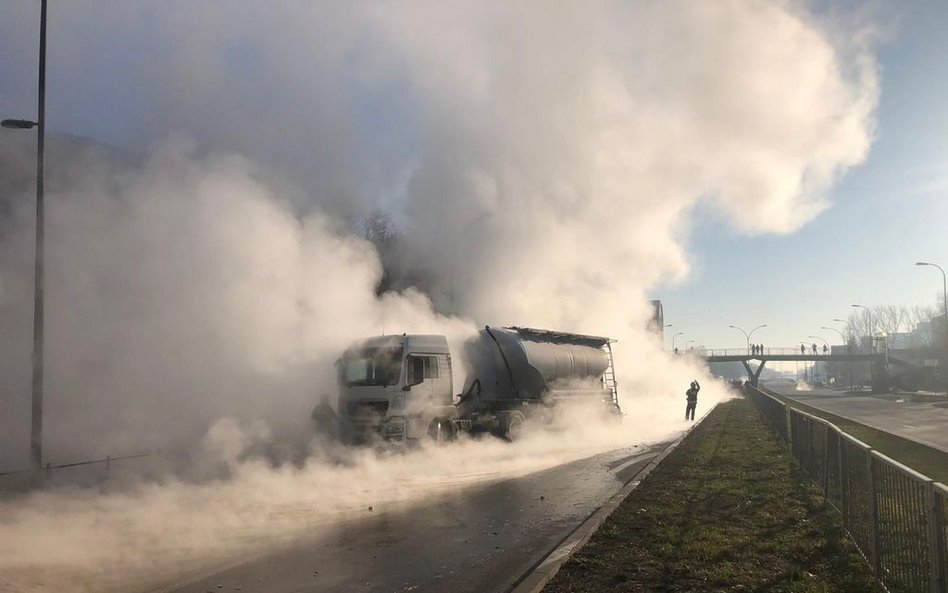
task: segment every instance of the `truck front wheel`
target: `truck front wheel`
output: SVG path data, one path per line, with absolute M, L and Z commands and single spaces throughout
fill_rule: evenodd
M 453 423 L 447 419 L 439 418 L 435 418 L 430 423 L 427 430 L 427 435 L 435 444 L 440 445 L 446 442 L 453 440 L 454 436 L 454 430 Z
M 526 420 L 524 415 L 519 410 L 506 413 L 503 420 L 503 435 L 509 442 L 514 442 L 522 438 Z

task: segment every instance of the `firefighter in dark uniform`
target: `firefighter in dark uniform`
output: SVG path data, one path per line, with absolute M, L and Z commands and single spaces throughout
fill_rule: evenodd
M 697 403 L 697 397 L 700 390 L 700 386 L 696 379 L 691 382 L 689 389 L 686 392 L 687 403 L 685 417 L 686 420 L 694 420 L 694 415 Z

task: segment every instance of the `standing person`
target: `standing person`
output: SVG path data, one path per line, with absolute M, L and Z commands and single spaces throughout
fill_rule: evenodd
M 806 353 L 806 348 L 804 344 L 801 344 L 801 355 L 805 355 Z
M 700 387 L 699 383 L 695 380 L 690 383 L 690 387 L 686 392 L 686 399 L 687 401 L 685 417 L 686 420 L 694 420 L 694 415 L 697 402 L 697 398 Z
M 812 352 L 815 356 L 818 352 L 818 349 L 816 343 L 813 343 L 812 346 Z
M 827 345 L 824 344 L 822 351 L 823 355 L 827 355 L 828 351 L 828 349 Z

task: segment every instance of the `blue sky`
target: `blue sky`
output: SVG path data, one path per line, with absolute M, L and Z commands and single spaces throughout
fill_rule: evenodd
M 893 28 L 876 53 L 882 70 L 876 139 L 866 162 L 848 172 L 831 193 L 832 207 L 800 230 L 787 236 L 739 236 L 712 217 L 698 217 L 690 243 L 693 273 L 683 284 L 657 287 L 652 294 L 664 301 L 668 339 L 681 330 L 678 345 L 690 341 L 713 348 L 735 347 L 744 343 L 743 334 L 727 326 L 734 324 L 748 329 L 765 323 L 769 326 L 755 333 L 752 340 L 777 347 L 801 342 L 809 335 L 821 335 L 832 343 L 835 333 L 819 329 L 823 326 L 840 326 L 831 319 L 848 317 L 853 303 L 871 305 L 936 305 L 943 281 L 937 269 L 915 267 L 916 260 L 935 261 L 948 269 L 948 69 L 947 1 L 922 1 L 888 6 L 881 14 Z

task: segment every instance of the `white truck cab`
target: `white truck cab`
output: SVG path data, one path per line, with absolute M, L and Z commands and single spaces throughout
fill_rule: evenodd
M 339 399 L 337 408 L 341 438 L 348 442 L 360 442 L 370 440 L 376 435 L 388 440 L 420 439 L 455 415 L 451 356 L 446 338 L 441 335 L 394 335 L 373 337 L 357 344 L 347 350 L 338 361 L 339 377 Z

